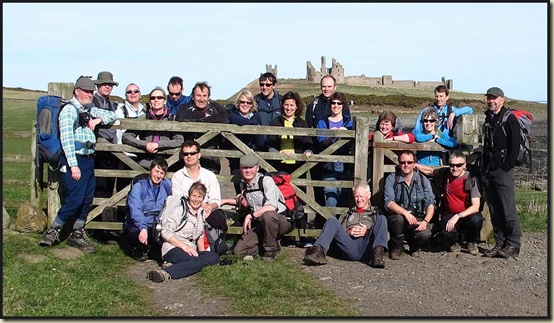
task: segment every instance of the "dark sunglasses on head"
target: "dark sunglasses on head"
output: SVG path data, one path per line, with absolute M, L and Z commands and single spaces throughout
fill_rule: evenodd
M 240 100 L 239 103 L 242 104 L 252 104 L 252 102 L 250 101 L 246 101 Z
M 404 165 L 407 164 L 409 165 L 414 164 L 414 161 L 400 161 L 399 163 Z
M 172 96 L 179 96 L 182 94 L 178 92 L 179 93 L 175 93 L 169 92 L 169 95 Z
M 136 93 L 134 94 L 139 93 L 141 92 L 138 90 L 130 90 L 126 91 L 126 94 L 129 94 Z
M 432 123 L 436 122 L 436 119 L 423 119 L 423 123 Z
M 192 152 L 183 152 L 182 155 L 185 156 L 193 156 L 199 153 L 197 152 L 199 151 L 196 151 Z
M 165 97 L 161 96 L 150 96 L 150 100 L 154 100 L 156 99 L 161 100 L 165 100 Z
M 269 87 L 273 86 L 273 83 L 259 83 L 260 88 L 261 87 L 266 86 L 264 87 Z
M 340 101 L 333 101 L 332 100 L 331 105 L 341 105 L 344 104 Z
M 450 163 L 449 166 L 451 167 L 455 167 L 460 168 L 466 163 L 461 163 L 453 164 L 455 163 Z

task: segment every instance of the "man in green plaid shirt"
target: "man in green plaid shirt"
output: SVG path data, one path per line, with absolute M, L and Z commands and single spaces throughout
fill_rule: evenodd
M 115 112 L 100 109 L 91 105 L 95 88 L 94 81 L 89 77 L 81 76 L 75 83 L 73 92 L 74 96 L 60 112 L 59 121 L 60 137 L 63 151 L 60 157 L 60 166 L 61 180 L 65 194 L 64 202 L 51 226 L 45 231 L 39 245 L 49 247 L 59 242 L 59 236 L 63 225 L 73 219 L 75 220 L 72 232 L 66 243 L 87 253 L 95 253 L 95 248 L 85 239 L 84 228 L 87 215 L 94 196 L 96 185 L 96 179 L 94 173 L 94 146 L 96 142 L 96 137 L 93 131 L 98 124 L 109 124 L 116 120 Z

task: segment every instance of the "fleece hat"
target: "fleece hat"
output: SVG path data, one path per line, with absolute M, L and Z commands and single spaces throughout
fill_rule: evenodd
M 243 155 L 240 159 L 240 166 L 245 167 L 252 167 L 258 165 L 259 165 L 259 159 L 256 155 L 252 154 L 245 154 L 247 155 Z
M 488 89 L 485 95 L 491 95 L 497 97 L 504 97 L 504 93 L 500 88 L 496 87 L 492 87 Z
M 74 88 L 74 90 L 78 88 L 82 89 L 83 90 L 94 91 L 95 89 L 95 84 L 93 80 L 92 80 L 90 76 L 80 76 L 75 83 Z

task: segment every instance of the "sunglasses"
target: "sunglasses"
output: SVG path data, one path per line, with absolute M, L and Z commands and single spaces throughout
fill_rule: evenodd
M 175 93 L 169 92 L 169 95 L 172 96 L 179 96 L 182 94 L 179 92 Z
M 263 86 L 267 87 L 270 87 L 274 85 L 273 83 L 259 83 L 260 88 L 261 87 L 265 87 Z
M 251 104 L 254 102 L 249 101 L 245 101 L 241 100 L 238 102 L 241 104 Z
M 414 164 L 414 161 L 401 161 L 398 163 L 405 165 L 409 165 Z
M 182 155 L 185 156 L 193 156 L 199 153 L 197 152 L 199 151 L 196 151 L 192 152 L 183 152 Z
M 423 123 L 432 123 L 436 122 L 436 119 L 423 119 Z
M 138 90 L 129 90 L 125 92 L 127 93 L 125 94 L 130 94 L 134 93 L 132 94 L 140 93 L 140 91 Z
M 332 100 L 331 105 L 341 105 L 344 104 L 340 101 L 333 101 Z
M 453 164 L 455 163 L 450 163 L 449 166 L 452 167 L 460 168 L 466 163 L 461 163 Z
M 161 96 L 150 96 L 150 100 L 157 100 L 155 99 L 160 100 L 165 100 L 165 97 Z

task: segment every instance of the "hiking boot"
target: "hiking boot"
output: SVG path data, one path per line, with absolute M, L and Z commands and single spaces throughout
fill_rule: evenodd
M 264 254 L 261 259 L 264 261 L 271 261 L 275 260 L 279 253 L 280 253 L 280 249 L 279 251 L 265 251 Z
M 450 252 L 461 252 L 461 245 L 457 242 L 453 244 L 449 247 Z
M 55 244 L 59 243 L 60 239 L 60 233 L 62 228 L 57 226 L 58 227 L 51 227 L 46 230 L 43 234 L 41 241 L 39 243 L 40 246 L 50 247 Z
M 498 256 L 498 251 L 502 248 L 498 245 L 496 245 L 492 248 L 487 250 L 483 253 L 483 257 L 494 257 Z
M 420 248 L 416 248 L 412 249 L 411 247 L 410 252 L 410 256 L 415 258 L 419 258 L 421 254 L 421 252 Z
M 401 256 L 402 252 L 402 249 L 398 248 L 392 248 L 389 252 L 389 258 L 392 260 L 399 260 Z
M 517 258 L 519 254 L 520 249 L 516 247 L 510 246 L 505 246 L 507 247 L 498 250 L 498 252 L 497 252 L 499 256 L 504 258 L 508 258 L 512 257 L 513 258 Z
M 325 257 L 325 250 L 320 245 L 316 245 L 312 247 L 307 249 L 306 250 L 304 259 L 303 257 L 303 262 L 307 265 L 323 265 L 327 263 L 327 261 Z
M 135 260 L 141 262 L 145 262 L 147 259 L 148 261 L 148 253 L 143 250 L 143 249 L 139 247 L 134 249 L 133 248 L 132 256 Z
M 469 253 L 473 255 L 478 255 L 479 253 L 479 251 L 477 243 L 473 242 L 469 242 L 467 248 Z
M 97 251 L 96 250 L 85 238 L 84 228 L 80 228 L 78 229 L 74 229 L 67 240 L 67 245 L 74 247 L 75 247 L 86 253 L 94 253 Z
M 385 268 L 385 264 L 383 258 L 384 250 L 383 246 L 376 246 L 373 251 L 373 257 L 370 266 L 374 268 Z
M 147 273 L 147 278 L 152 281 L 158 283 L 162 282 L 166 280 L 171 280 L 171 276 L 170 275 L 167 271 L 159 269 L 155 270 L 152 270 Z

